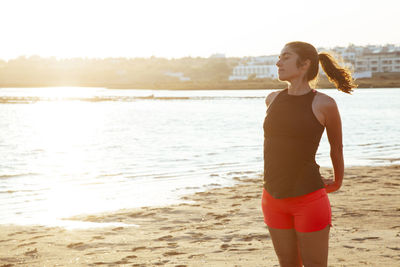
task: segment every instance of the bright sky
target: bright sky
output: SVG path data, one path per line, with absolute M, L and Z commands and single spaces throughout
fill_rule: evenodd
M 252 56 L 278 54 L 286 42 L 297 40 L 309 42 L 318 47 L 346 46 L 350 43 L 358 45 L 394 43 L 400 45 L 400 21 L 399 17 L 400 1 L 396 0 L 292 0 L 241 0 L 115 0 L 0 0 L 0 58 L 7 59 L 25 55 L 55 56 L 59 58 L 72 57 L 149 57 L 153 55 L 158 57 L 177 58 L 188 56 L 195 56 L 207 57 L 214 53 L 223 53 L 227 56 Z

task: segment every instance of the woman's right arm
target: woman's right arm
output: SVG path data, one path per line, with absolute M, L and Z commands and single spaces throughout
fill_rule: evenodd
M 326 180 L 326 189 L 328 193 L 336 191 L 341 187 L 344 174 L 344 161 L 343 156 L 342 133 L 342 127 L 341 120 L 338 108 L 336 103 L 334 99 L 329 97 L 325 103 L 323 108 L 324 112 L 325 121 L 325 125 L 330 146 L 330 155 L 333 166 L 334 172 L 334 180 Z

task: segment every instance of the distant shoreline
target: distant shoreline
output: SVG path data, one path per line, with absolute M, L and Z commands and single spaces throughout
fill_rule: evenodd
M 213 82 L 209 81 L 196 82 L 192 81 L 180 82 L 172 82 L 136 83 L 81 83 L 83 82 L 70 83 L 66 82 L 62 83 L 4 83 L 0 84 L 0 88 L 27 88 L 50 87 L 98 87 L 111 89 L 162 90 L 257 90 L 282 89 L 287 87 L 287 83 L 276 80 L 263 80 L 230 81 L 217 81 Z M 355 81 L 358 86 L 357 89 L 380 88 L 400 88 L 400 79 L 397 77 L 380 77 L 378 78 L 360 79 Z M 320 79 L 316 87 L 318 89 L 335 89 L 334 85 L 326 79 Z

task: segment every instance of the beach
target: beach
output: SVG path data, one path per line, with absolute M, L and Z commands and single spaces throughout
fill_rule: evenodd
M 116 222 L 139 226 L 80 229 L 70 230 L 59 227 L 0 225 L 0 266 L 189 266 L 279 266 L 268 231 L 264 223 L 261 208 L 262 174 L 248 179 L 236 178 L 237 182 L 233 187 L 216 188 L 183 197 L 184 203 L 161 207 L 145 207 L 131 210 L 127 209 L 109 213 L 76 216 L 70 219 L 94 222 Z M 332 210 L 332 225 L 330 239 L 329 266 L 398 266 L 400 259 L 400 165 L 385 166 L 351 167 L 345 169 L 345 176 L 342 188 L 337 192 L 329 194 Z M 332 168 L 321 168 L 321 174 L 325 177 L 332 177 Z

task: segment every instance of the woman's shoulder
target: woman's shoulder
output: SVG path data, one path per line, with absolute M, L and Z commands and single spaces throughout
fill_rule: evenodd
M 278 89 L 280 90 L 275 90 L 269 93 L 266 98 L 265 101 L 266 105 L 269 106 L 273 101 L 278 94 L 283 91 L 287 89 Z
M 317 90 L 316 89 L 317 93 L 315 97 L 315 101 L 318 107 L 323 110 L 334 108 L 338 107 L 337 106 L 335 99 L 328 95 Z

